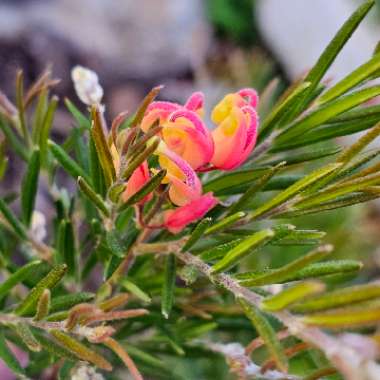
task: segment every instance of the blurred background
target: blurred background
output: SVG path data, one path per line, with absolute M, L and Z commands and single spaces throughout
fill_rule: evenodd
M 79 63 L 96 71 L 105 90 L 105 102 L 109 120 L 123 110 L 134 110 L 146 92 L 156 84 L 165 84 L 160 97 L 181 102 L 194 90 L 204 91 L 207 99 L 206 107 L 210 108 L 223 94 L 241 87 L 254 87 L 261 93 L 273 78 L 277 78 L 277 95 L 309 69 L 339 27 L 358 5 L 361 0 L 114 0 L 0 0 L 0 88 L 12 98 L 16 69 L 23 68 L 28 86 L 51 63 L 54 76 L 62 80 L 55 90 L 61 99 L 68 97 L 81 109 L 81 105 L 74 92 L 70 77 L 71 68 Z M 328 231 L 327 240 L 336 246 L 336 257 L 360 258 L 366 266 L 361 278 L 378 278 L 380 265 L 380 221 L 379 206 L 373 203 L 365 206 L 356 206 L 346 210 L 300 219 L 293 221 L 305 228 L 316 228 Z M 356 32 L 329 72 L 329 79 L 334 82 L 368 60 L 380 38 L 380 0 L 378 4 Z M 61 142 L 72 126 L 72 121 L 62 103 L 54 127 L 54 138 Z M 5 184 L 7 189 L 18 185 L 21 175 L 17 161 L 11 161 Z M 286 254 L 297 256 L 297 252 L 282 249 L 271 254 L 280 263 Z M 39 196 L 39 208 L 44 211 L 43 191 Z M 262 116 L 268 110 L 260 109 Z M 192 365 L 185 361 L 181 365 Z

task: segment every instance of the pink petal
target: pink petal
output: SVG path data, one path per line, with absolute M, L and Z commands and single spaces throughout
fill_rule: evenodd
M 162 101 L 151 102 L 146 111 L 140 127 L 145 133 L 149 129 L 156 120 L 160 120 L 160 124 L 168 120 L 170 114 L 181 107 L 180 105 L 175 103 Z
M 126 201 L 133 195 L 138 191 L 148 182 L 150 178 L 148 164 L 146 160 L 145 162 L 138 167 L 133 173 L 129 179 L 125 190 L 123 194 L 123 200 Z M 138 204 L 143 204 L 151 199 L 152 195 L 153 194 L 149 194 L 143 198 Z
M 244 98 L 247 98 L 248 100 L 249 105 L 250 105 L 255 108 L 258 105 L 259 97 L 257 93 L 254 89 L 250 88 L 245 88 L 238 91 L 238 94 Z
M 233 112 L 235 113 L 236 121 L 238 124 L 233 132 L 228 130 L 232 121 L 229 117 L 224 120 L 212 133 L 214 141 L 214 154 L 211 160 L 211 162 L 217 169 L 230 170 L 236 167 L 240 160 L 245 148 L 247 139 L 247 131 L 246 118 L 241 109 L 235 107 Z
M 197 198 L 201 195 L 201 188 L 193 188 L 189 186 L 178 178 L 169 174 L 168 176 L 170 183 L 169 193 L 169 197 L 172 203 L 178 206 L 182 206 Z
M 186 102 L 184 107 L 192 111 L 197 111 L 203 108 L 204 102 L 204 94 L 201 92 L 194 92 L 189 98 Z
M 164 222 L 165 226 L 171 233 L 175 234 L 181 231 L 189 224 L 201 218 L 212 208 L 218 203 L 217 199 L 210 192 L 198 198 L 193 200 L 187 204 L 178 208 L 174 210 L 167 211 L 164 216 Z

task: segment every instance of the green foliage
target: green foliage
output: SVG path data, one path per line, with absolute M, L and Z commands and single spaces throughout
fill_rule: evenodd
M 202 218 L 187 225 L 177 235 L 169 232 L 167 221 L 178 209 L 169 199 L 173 194 L 170 168 L 163 165 L 162 125 L 156 119 L 145 133 L 140 127 L 149 106 L 162 87 L 154 88 L 128 120 L 123 112 L 107 128 L 103 105 L 95 102 L 83 113 L 67 98 L 64 103 L 76 124 L 62 145 L 52 141 L 51 134 L 58 99 L 50 94 L 55 81 L 47 70 L 29 89 L 24 88 L 22 72 L 17 75 L 15 106 L 5 97 L 0 99 L 0 128 L 4 136 L 0 148 L 0 179 L 6 174 L 8 149 L 19 156 L 26 167 L 18 194 L 7 194 L 0 198 L 0 359 L 18 376 L 37 379 L 53 364 L 60 379 L 69 379 L 79 362 L 86 362 L 100 371 L 113 371 L 109 379 L 126 378 L 126 370 L 136 380 L 145 376 L 153 379 L 228 378 L 224 358 L 231 373 L 243 379 L 248 371 L 256 371 L 253 378 L 316 379 L 336 373 L 346 378 L 356 371 L 355 363 L 369 359 L 354 347 L 348 347 L 339 334 L 348 327 L 363 344 L 379 340 L 376 328 L 379 319 L 380 291 L 371 271 L 362 271 L 370 259 L 351 253 L 368 242 L 356 225 L 336 256 L 330 243 L 340 243 L 338 238 L 325 232 L 326 224 L 342 224 L 347 214 L 326 213 L 322 221 L 318 214 L 380 198 L 379 150 L 367 150 L 380 133 L 380 107 L 366 103 L 380 94 L 379 86 L 362 87 L 379 72 L 379 52 L 330 89 L 323 81 L 328 68 L 374 3 L 366 0 L 342 27 L 305 78 L 292 86 L 279 97 L 272 108 L 260 108 L 259 140 L 251 157 L 237 170 L 224 171 L 202 166 L 200 176 L 204 193 L 213 192 L 219 203 Z M 47 179 L 47 190 L 52 200 L 48 236 L 40 240 L 33 216 L 40 179 Z M 234 6 L 228 1 L 210 1 L 214 18 L 225 30 L 235 23 L 234 13 L 228 21 L 222 13 Z M 334 137 L 366 131 L 357 141 L 344 149 L 334 144 Z M 29 362 L 24 370 L 11 349 L 12 345 L 29 352 Z M 144 162 L 149 162 L 151 171 L 144 182 L 139 184 L 135 174 Z M 62 188 L 56 169 L 72 182 L 70 189 Z M 273 82 L 261 98 L 276 96 Z M 136 187 L 128 199 L 124 194 L 128 186 Z M 236 37 L 244 39 L 244 24 Z M 188 216 L 185 212 L 177 214 L 177 221 Z M 191 180 L 180 189 L 186 193 Z M 353 351 L 359 361 L 349 360 Z M 247 3 L 235 12 L 252 7 Z

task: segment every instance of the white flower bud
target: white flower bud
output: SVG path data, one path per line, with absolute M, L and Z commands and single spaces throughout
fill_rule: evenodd
M 95 72 L 82 66 L 76 66 L 71 70 L 71 75 L 74 85 L 75 90 L 80 100 L 85 104 L 90 106 L 95 104 L 98 105 L 100 104 L 103 96 L 103 88 L 100 86 L 98 76 Z
M 74 380 L 104 380 L 104 377 L 100 374 L 96 372 L 94 368 L 86 365 L 80 365 L 82 366 L 78 367 L 72 375 L 71 379 Z
M 35 210 L 32 215 L 31 226 L 31 233 L 34 239 L 39 242 L 43 242 L 47 235 L 46 226 L 46 219 L 44 215 L 44 214 L 39 211 Z

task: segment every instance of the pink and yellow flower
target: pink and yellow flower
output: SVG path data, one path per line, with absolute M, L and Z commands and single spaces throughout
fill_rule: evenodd
M 164 213 L 164 225 L 171 233 L 178 233 L 189 224 L 201 218 L 219 202 L 211 193 L 203 194 L 201 182 L 195 171 L 205 171 L 217 169 L 226 170 L 233 170 L 244 163 L 254 148 L 256 143 L 258 122 L 258 116 L 255 110 L 258 103 L 257 93 L 252 89 L 244 89 L 227 95 L 214 107 L 211 118 L 216 127 L 211 133 L 208 129 L 202 119 L 203 115 L 204 95 L 199 92 L 193 93 L 184 105 L 163 101 L 152 102 L 148 107 L 141 124 L 141 129 L 146 133 L 157 121 L 162 128 L 160 134 L 161 142 L 155 153 L 158 155 L 158 161 L 161 168 L 166 169 L 167 173 L 163 182 L 169 185 L 169 199 L 175 208 Z M 122 197 L 126 200 L 143 186 L 150 178 L 146 161 L 133 174 Z M 151 195 L 140 202 L 145 203 Z
M 258 116 L 254 108 L 258 102 L 258 97 L 255 91 L 251 89 L 243 89 L 236 93 L 226 95 L 214 108 L 211 117 L 212 121 L 217 125 L 217 129 L 213 130 L 212 135 L 214 142 L 214 153 L 211 162 L 215 168 L 225 170 L 231 170 L 241 165 L 248 157 L 252 151 L 256 143 L 258 122 Z
M 167 147 L 188 162 L 193 169 L 197 169 L 208 163 L 212 158 L 214 151 L 214 146 L 211 134 L 205 125 L 200 116 L 203 112 L 203 95 L 200 93 L 194 93 L 188 100 L 184 106 L 175 103 L 167 102 L 153 102 L 148 108 L 141 125 L 142 130 L 147 131 L 157 119 L 163 128 L 161 134 L 162 139 L 166 143 Z
M 201 218 L 212 208 L 216 205 L 218 201 L 210 192 L 191 201 L 185 205 L 176 209 L 172 210 L 166 211 L 164 217 L 164 225 L 170 232 L 174 233 L 178 233 L 184 229 L 187 225 Z

